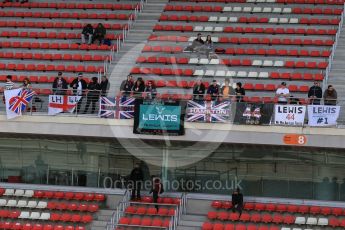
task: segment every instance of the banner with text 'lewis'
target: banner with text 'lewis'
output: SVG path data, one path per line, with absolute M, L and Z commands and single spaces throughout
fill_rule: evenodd
M 274 124 L 277 125 L 299 126 L 303 126 L 305 117 L 306 110 L 306 106 L 300 105 L 275 105 L 275 115 Z
M 337 124 L 337 120 L 339 116 L 340 108 L 340 106 L 336 106 L 316 105 L 308 105 L 308 125 L 311 126 L 332 126 Z

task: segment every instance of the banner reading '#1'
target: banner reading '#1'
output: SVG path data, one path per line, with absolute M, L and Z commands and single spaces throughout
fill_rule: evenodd
M 81 97 L 82 96 L 77 96 L 57 95 L 49 95 L 49 99 L 48 114 L 51 115 L 55 115 L 62 112 L 68 112 L 72 113 L 74 111 L 77 104 Z
M 311 126 L 329 126 L 336 125 L 340 110 L 340 106 L 336 106 L 316 105 L 308 105 L 308 125 Z
M 275 122 L 273 122 L 277 125 L 284 125 L 299 126 L 303 126 L 306 110 L 306 106 L 296 105 L 275 105 Z

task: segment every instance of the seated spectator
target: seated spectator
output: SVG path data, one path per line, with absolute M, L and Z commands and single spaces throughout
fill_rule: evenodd
M 142 78 L 140 76 L 135 82 L 132 88 L 132 93 L 133 91 L 134 96 L 141 96 L 145 89 L 145 84 Z
M 21 87 L 25 89 L 31 89 L 32 88 L 31 83 L 29 79 L 29 78 L 26 77 L 23 81 L 23 83 Z
M 198 50 L 199 48 L 203 46 L 205 42 L 203 41 L 201 37 L 201 33 L 198 33 L 197 36 L 197 38 L 193 41 L 191 45 L 187 46 L 184 51 L 187 52 L 194 52 Z
M 92 106 L 91 111 L 92 114 L 95 113 L 96 104 L 99 100 L 100 92 L 100 86 L 98 83 L 98 79 L 97 77 L 93 77 L 90 83 L 88 84 L 87 89 L 87 102 L 84 110 L 84 114 L 87 113 L 90 105 Z
M 309 103 L 313 105 L 320 105 L 321 100 L 322 96 L 322 89 L 319 82 L 315 81 L 313 86 L 311 87 L 310 88 L 308 92 Z
M 232 93 L 233 90 L 231 85 L 229 79 L 225 79 L 223 86 L 222 84 L 221 92 L 223 99 L 230 99 L 230 96 L 233 95 L 233 91 Z
M 237 82 L 236 85 L 235 91 L 236 99 L 237 102 L 242 102 L 243 100 L 243 96 L 245 96 L 245 90 L 242 86 L 242 83 L 241 82 Z
M 205 90 L 205 86 L 202 82 L 201 80 L 197 80 L 193 88 L 193 99 L 196 100 L 203 100 L 204 98 Z
M 83 29 L 81 35 L 82 44 L 85 44 L 86 42 L 86 40 L 88 40 L 88 44 L 91 44 L 92 42 L 93 35 L 94 31 L 92 26 L 91 24 L 87 24 Z
M 147 86 L 145 88 L 144 92 L 148 93 L 147 94 L 147 98 L 152 99 L 154 99 L 156 97 L 157 91 L 153 81 L 148 81 Z
M 217 100 L 218 97 L 220 92 L 219 86 L 216 80 L 213 80 L 211 85 L 208 87 L 207 94 L 209 94 L 211 96 L 211 100 Z
M 132 78 L 132 75 L 128 75 L 126 80 L 125 80 L 121 83 L 120 90 L 122 95 L 125 96 L 129 96 L 131 92 L 134 85 Z
M 103 25 L 102 23 L 99 23 L 97 27 L 96 27 L 94 31 L 92 43 L 93 43 L 97 40 L 99 41 L 99 45 L 101 45 L 103 40 L 104 40 L 106 33 L 106 29 Z
M 276 95 L 278 98 L 278 104 L 286 104 L 288 103 L 288 99 L 290 95 L 289 89 L 286 87 L 286 83 L 284 82 L 282 82 L 280 86 L 276 91 Z
M 108 89 L 109 87 L 109 83 L 107 78 L 104 74 L 101 79 L 100 87 L 101 91 L 101 96 L 106 96 L 107 94 Z
M 62 73 L 63 72 L 59 72 L 57 77 L 54 80 L 52 88 L 53 92 L 53 94 L 58 95 L 65 95 L 68 87 L 67 81 L 63 78 Z
M 328 87 L 325 91 L 323 95 L 324 103 L 326 105 L 336 105 L 337 103 L 337 93 L 335 89 L 334 89 L 332 85 L 328 85 Z

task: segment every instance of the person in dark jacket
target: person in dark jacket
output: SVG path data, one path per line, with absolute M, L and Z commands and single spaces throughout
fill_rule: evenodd
M 328 87 L 325 91 L 323 95 L 324 100 L 324 104 L 327 105 L 336 105 L 337 103 L 337 93 L 335 89 L 334 89 L 332 85 L 328 85 Z
M 234 212 L 238 211 L 241 217 L 243 206 L 243 194 L 241 193 L 239 188 L 237 188 L 237 189 L 233 191 L 232 196 L 232 211 Z
M 96 40 L 99 40 L 99 45 L 101 45 L 103 40 L 104 40 L 106 33 L 106 29 L 103 25 L 102 23 L 99 23 L 97 27 L 95 28 L 93 36 L 93 42 L 92 40 L 93 44 Z
M 236 85 L 235 91 L 236 99 L 237 102 L 242 102 L 243 98 L 244 94 L 245 96 L 245 91 L 243 87 L 242 88 L 242 84 L 241 82 L 237 82 Z
M 310 88 L 308 92 L 309 103 L 313 105 L 320 105 L 320 104 L 322 97 L 322 89 L 319 82 L 315 81 L 313 86 L 311 87 Z
M 132 75 L 128 75 L 126 80 L 122 81 L 120 88 L 120 90 L 123 96 L 129 96 L 131 92 L 134 85 L 132 77 Z
M 220 91 L 219 85 L 218 85 L 216 80 L 213 80 L 211 85 L 208 87 L 207 94 L 209 94 L 210 95 L 212 100 L 216 100 L 218 98 Z
M 205 92 L 206 88 L 205 90 L 205 85 L 203 84 L 201 80 L 197 80 L 197 81 L 194 86 L 193 89 L 193 100 L 203 100 Z
M 96 103 L 98 102 L 100 94 L 100 84 L 99 86 L 97 77 L 93 77 L 90 83 L 88 84 L 87 89 L 87 102 L 84 111 L 84 113 L 87 113 L 90 105 L 92 106 L 91 111 L 92 114 L 95 113 Z
M 83 29 L 81 34 L 82 44 L 85 44 L 86 42 L 86 40 L 88 40 L 88 44 L 91 44 L 92 42 L 93 35 L 94 31 L 92 26 L 91 24 L 87 24 Z
M 101 96 L 105 96 L 107 95 L 108 87 L 109 89 L 109 84 L 108 80 L 106 76 L 102 76 L 100 85 L 101 95 Z
M 205 43 L 201 36 L 202 36 L 201 33 L 198 33 L 197 36 L 197 38 L 193 41 L 191 45 L 187 46 L 184 51 L 187 52 L 189 51 L 190 52 L 198 51 Z
M 148 81 L 147 86 L 146 86 L 144 91 L 147 95 L 148 100 L 149 99 L 153 99 L 155 98 L 157 94 L 157 90 L 155 85 L 153 81 Z
M 141 96 L 142 92 L 144 92 L 145 88 L 145 84 L 142 78 L 140 76 L 135 82 L 132 88 L 132 93 L 133 91 L 134 96 Z
M 73 92 L 75 96 L 79 96 L 81 97 L 77 105 L 77 107 L 76 112 L 78 113 L 80 109 L 83 98 L 83 95 L 85 91 L 87 88 L 87 84 L 85 80 L 83 78 L 83 73 L 78 73 L 78 77 L 73 80 L 69 86 L 73 88 Z
M 160 179 L 156 177 L 153 177 L 152 185 L 152 189 L 151 191 L 153 195 L 153 203 L 157 204 L 155 206 L 155 208 L 157 209 L 157 213 L 159 211 L 158 200 L 159 196 L 162 192 L 162 184 Z
M 65 95 L 68 87 L 68 85 L 67 81 L 63 78 L 62 73 L 63 72 L 58 72 L 58 76 L 55 78 L 52 86 L 53 94 L 58 95 Z
M 140 200 L 141 198 L 140 192 L 142 184 L 143 178 L 143 174 L 142 169 L 141 169 L 139 164 L 137 163 L 134 168 L 131 172 L 130 177 L 130 181 L 132 186 L 132 190 L 131 199 L 134 200 Z

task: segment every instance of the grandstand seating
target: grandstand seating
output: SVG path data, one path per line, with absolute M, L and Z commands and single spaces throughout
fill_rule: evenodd
M 87 224 L 91 223 L 93 219 L 93 214 L 98 212 L 100 206 L 105 201 L 106 195 L 102 194 L 75 192 L 49 191 L 24 189 L 8 189 L 0 188 L 0 229 L 42 230 L 54 229 L 69 230 L 82 230 L 86 229 Z

